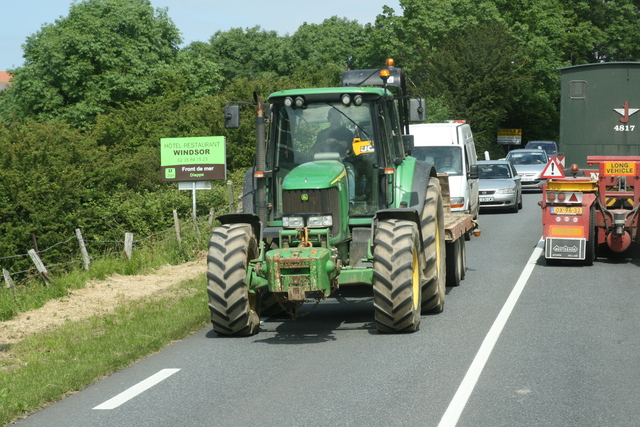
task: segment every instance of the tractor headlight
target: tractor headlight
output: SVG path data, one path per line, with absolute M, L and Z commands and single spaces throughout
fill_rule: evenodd
M 313 216 L 309 216 L 308 221 L 308 228 L 320 228 L 331 227 L 333 223 L 331 215 L 315 215 Z
M 304 227 L 304 221 L 302 216 L 283 216 L 282 219 L 282 223 L 284 228 L 299 228 Z

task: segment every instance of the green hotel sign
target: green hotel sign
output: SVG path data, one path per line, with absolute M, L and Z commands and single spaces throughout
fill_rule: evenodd
M 207 137 L 167 138 L 161 138 L 161 175 L 163 181 L 201 181 L 226 179 L 226 153 L 225 136 L 209 136 Z

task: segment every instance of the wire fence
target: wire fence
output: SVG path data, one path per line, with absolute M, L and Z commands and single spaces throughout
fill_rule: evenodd
M 28 268 L 17 271 L 10 271 L 2 267 L 2 279 L 8 289 L 41 277 L 49 285 L 51 272 L 65 270 L 84 265 L 85 270 L 89 268 L 91 262 L 102 258 L 123 256 L 127 259 L 131 259 L 133 252 L 149 248 L 152 252 L 156 246 L 174 239 L 181 243 L 180 222 L 174 210 L 174 225 L 164 230 L 152 233 L 138 239 L 134 239 L 133 233 L 125 233 L 123 240 L 100 240 L 83 238 L 80 229 L 76 229 L 76 234 L 66 240 L 54 244 L 42 250 L 35 248 L 26 253 L 0 257 L 0 266 L 10 260 L 12 265 L 28 265 Z M 210 229 L 213 225 L 214 216 L 233 210 L 228 207 L 215 212 L 213 207 L 208 215 L 193 218 L 191 225 L 196 233 L 201 234 L 200 229 Z M 185 222 L 185 226 L 190 225 Z

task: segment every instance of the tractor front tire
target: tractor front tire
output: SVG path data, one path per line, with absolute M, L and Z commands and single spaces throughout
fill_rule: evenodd
M 214 331 L 219 335 L 228 336 L 247 336 L 255 334 L 259 331 L 259 317 L 255 310 L 251 307 L 246 279 L 249 261 L 257 257 L 257 243 L 252 227 L 248 224 L 227 224 L 216 228 L 212 231 L 209 243 L 207 261 L 208 267 L 207 271 L 209 306 Z
M 445 240 L 443 203 L 439 179 L 432 177 L 429 181 L 423 209 L 421 216 L 421 223 L 424 253 L 426 264 L 422 288 L 422 299 L 421 310 L 422 314 L 443 312 L 446 288 Z
M 421 284 L 421 279 L 422 272 L 419 236 L 417 225 L 410 221 L 392 219 L 379 222 L 375 230 L 373 258 L 373 285 L 375 320 L 378 331 L 386 333 L 411 332 L 418 330 L 420 322 Z

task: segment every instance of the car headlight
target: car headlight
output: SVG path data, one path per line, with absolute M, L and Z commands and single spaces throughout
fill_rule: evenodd
M 309 216 L 308 221 L 308 228 L 316 228 L 331 227 L 333 223 L 331 215 L 316 215 L 314 216 Z
M 501 189 L 497 190 L 497 193 L 502 194 L 514 194 L 515 190 L 512 188 L 504 188 L 506 189 Z
M 282 223 L 284 228 L 297 228 L 304 227 L 304 220 L 302 216 L 283 216 L 282 219 Z

